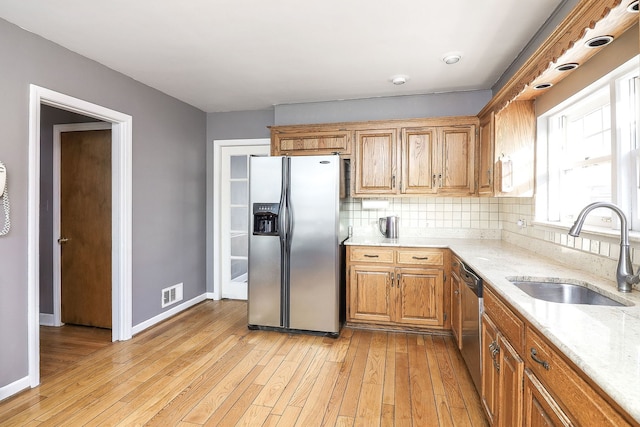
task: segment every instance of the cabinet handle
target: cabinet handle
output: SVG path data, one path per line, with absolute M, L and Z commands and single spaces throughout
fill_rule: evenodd
M 428 260 L 429 258 L 428 256 L 422 257 L 413 256 L 412 258 L 416 260 Z
M 492 183 L 491 169 L 489 169 L 487 170 L 488 180 L 488 184 L 491 185 Z
M 545 361 L 538 358 L 537 356 L 537 352 L 535 348 L 531 348 L 530 353 L 531 359 L 542 366 L 547 370 L 551 369 L 549 363 Z
M 391 286 L 393 289 L 394 285 L 394 275 L 391 271 L 389 274 L 390 276 L 391 282 Z
M 396 185 L 396 178 L 395 176 L 396 175 L 392 176 L 392 189 L 395 189 Z
M 454 293 L 454 295 L 459 295 L 459 290 L 455 290 Z
M 396 287 L 399 288 L 400 288 L 401 279 L 401 275 L 399 272 L 396 276 L 397 283 Z
M 371 258 L 377 258 L 380 256 L 376 255 L 364 254 L 364 257 Z
M 489 348 L 491 352 L 491 356 L 493 363 L 494 366 L 499 373 L 500 370 L 500 366 L 499 362 L 495 359 L 500 352 L 500 350 L 499 346 L 496 341 L 493 341 L 489 346 Z
M 443 181 L 442 174 L 440 174 L 438 175 L 439 181 L 439 187 L 442 187 L 443 185 Z
M 436 174 L 433 174 L 432 179 L 432 187 L 436 187 Z

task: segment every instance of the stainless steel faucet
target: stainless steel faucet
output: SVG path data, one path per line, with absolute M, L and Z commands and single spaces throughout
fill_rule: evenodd
M 587 215 L 593 210 L 599 208 L 608 208 L 614 211 L 620 219 L 621 235 L 620 251 L 616 273 L 617 287 L 618 291 L 623 292 L 632 292 L 632 285 L 640 282 L 640 275 L 634 275 L 630 256 L 627 219 L 623 211 L 617 206 L 611 203 L 603 202 L 595 202 L 588 205 L 581 211 L 572 227 L 570 229 L 568 234 L 572 236 L 576 237 L 580 234 L 582 227 Z

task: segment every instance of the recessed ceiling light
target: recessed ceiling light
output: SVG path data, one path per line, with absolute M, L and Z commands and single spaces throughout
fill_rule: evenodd
M 556 68 L 556 70 L 561 71 L 567 71 L 575 69 L 579 67 L 579 64 L 577 63 L 567 63 L 559 65 Z
M 638 13 L 639 11 L 639 0 L 636 0 L 632 2 L 627 6 L 627 11 L 633 13 Z
M 542 83 L 535 86 L 534 85 L 534 89 L 539 90 L 550 88 L 550 87 L 554 85 L 551 83 Z
M 596 48 L 604 46 L 612 42 L 614 38 L 615 37 L 608 35 L 604 35 L 606 36 L 601 36 L 593 38 L 585 42 L 585 46 L 591 48 Z
M 408 77 L 403 75 L 395 75 L 397 76 L 392 76 L 390 80 L 395 85 L 402 85 L 406 83 L 408 79 Z
M 461 55 L 457 54 L 446 54 L 442 59 L 445 63 L 449 65 L 454 64 L 460 61 L 461 57 Z

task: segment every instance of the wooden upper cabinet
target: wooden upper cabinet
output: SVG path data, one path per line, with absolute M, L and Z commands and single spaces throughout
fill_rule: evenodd
M 458 195 L 472 195 L 475 191 L 475 179 L 474 175 L 475 167 L 474 163 L 475 159 L 474 155 L 475 147 L 475 126 L 472 125 L 468 126 L 448 127 L 438 128 L 437 160 L 435 170 L 437 177 L 436 181 L 439 193 L 453 194 Z
M 356 159 L 354 193 L 359 194 L 392 194 L 397 192 L 397 178 L 396 174 L 397 164 L 397 134 L 396 129 L 378 129 L 374 130 L 359 130 L 355 132 L 355 143 Z
M 534 193 L 536 121 L 534 101 L 514 101 L 495 115 L 495 145 L 494 149 L 495 165 L 495 196 L 518 197 L 532 197 Z
M 479 129 L 479 136 L 477 144 L 477 171 L 478 169 L 477 190 L 479 196 L 492 196 L 494 191 L 493 185 L 494 179 L 494 132 L 495 116 L 493 112 L 490 113 L 480 118 Z
M 302 126 L 297 125 L 293 126 L 280 126 L 271 128 L 271 155 L 318 155 L 338 153 L 342 155 L 348 155 L 351 153 L 352 137 L 353 132 L 343 127 L 337 127 L 330 125 L 322 125 Z
M 405 194 L 420 194 L 431 193 L 435 191 L 433 176 L 433 160 L 436 148 L 436 141 L 437 137 L 435 128 L 430 127 L 428 128 L 403 128 L 401 136 L 401 154 L 402 162 L 401 167 L 402 171 L 401 188 L 401 192 Z

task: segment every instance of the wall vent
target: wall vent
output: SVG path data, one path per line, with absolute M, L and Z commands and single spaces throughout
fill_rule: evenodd
M 180 283 L 173 286 L 166 288 L 162 290 L 162 299 L 161 304 L 162 308 L 166 307 L 175 303 L 183 299 L 183 283 Z

